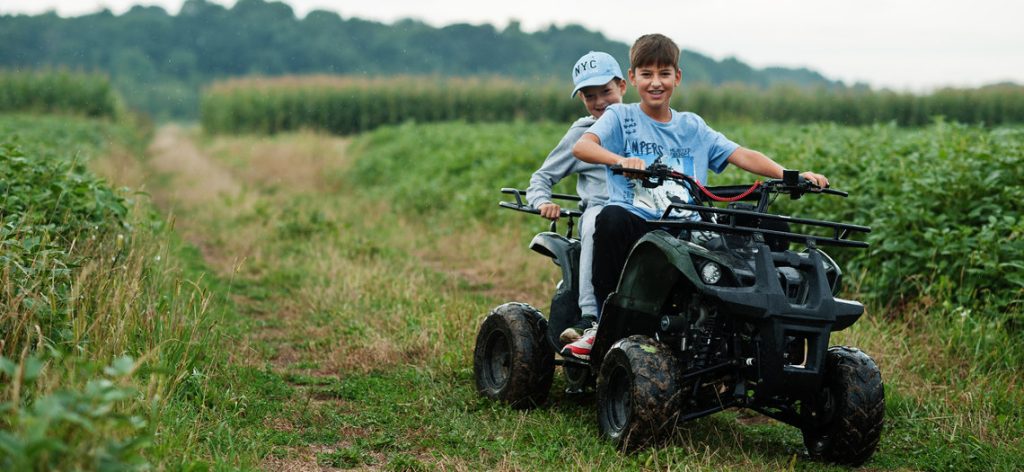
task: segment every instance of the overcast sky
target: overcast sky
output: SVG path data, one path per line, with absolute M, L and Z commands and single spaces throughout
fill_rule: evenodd
M 641 34 L 659 32 L 672 37 L 680 46 L 720 59 L 733 56 L 756 67 L 774 66 L 807 67 L 834 79 L 900 90 L 927 91 L 940 86 L 977 86 L 1000 81 L 1024 82 L 1024 1 L 1016 0 L 692 0 L 652 1 L 594 0 L 583 2 L 545 0 L 286 0 L 300 17 L 315 9 L 336 10 L 343 18 L 356 17 L 389 23 L 402 18 L 416 18 L 436 27 L 459 22 L 493 24 L 502 29 L 512 18 L 521 22 L 523 31 L 534 31 L 551 25 L 580 24 L 628 44 Z M 39 13 L 53 9 L 63 16 L 75 16 L 107 8 L 120 15 L 134 4 L 157 5 L 176 15 L 184 0 L 0 0 L 0 13 Z M 212 0 L 229 7 L 236 0 Z

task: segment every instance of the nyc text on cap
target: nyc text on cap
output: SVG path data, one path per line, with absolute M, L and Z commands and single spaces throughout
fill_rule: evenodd
M 577 92 L 582 88 L 595 85 L 603 85 L 615 78 L 623 79 L 621 68 L 615 59 L 608 53 L 591 51 L 580 58 L 576 63 L 572 71 L 573 81 L 575 87 L 571 95 L 572 99 L 576 96 Z

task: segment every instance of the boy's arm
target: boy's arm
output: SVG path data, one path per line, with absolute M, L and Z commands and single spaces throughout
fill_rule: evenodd
M 773 160 L 760 152 L 750 149 L 739 147 L 728 158 L 728 162 L 749 172 L 759 175 L 771 178 L 778 179 L 782 178 L 784 168 Z M 823 175 L 811 172 L 804 172 L 801 175 L 812 183 L 822 188 L 829 186 L 828 179 Z
M 530 182 L 526 195 L 527 202 L 532 206 L 540 211 L 542 217 L 552 220 L 559 219 L 561 207 L 551 201 L 552 187 L 573 172 L 574 159 L 571 152 L 575 139 L 575 134 L 571 128 L 567 134 L 549 154 L 540 168 L 531 175 Z
M 578 159 L 589 163 L 609 166 L 620 165 L 624 168 L 631 169 L 644 169 L 645 165 L 644 161 L 639 158 L 627 158 L 614 153 L 601 146 L 600 138 L 596 135 L 588 132 L 584 134 L 577 142 L 573 148 L 573 155 Z

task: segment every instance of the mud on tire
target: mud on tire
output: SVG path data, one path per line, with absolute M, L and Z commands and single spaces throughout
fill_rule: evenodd
M 663 440 L 675 427 L 682 402 L 679 378 L 679 365 L 668 347 L 646 336 L 634 335 L 620 341 L 613 345 L 604 358 L 597 381 L 597 395 L 599 427 L 602 435 L 613 442 L 623 451 L 632 451 Z
M 820 419 L 817 427 L 809 427 L 802 430 L 805 444 L 812 458 L 836 463 L 858 466 L 867 461 L 877 448 L 881 434 L 884 418 L 884 388 L 879 369 L 873 360 L 865 353 L 855 348 L 838 346 L 828 349 L 822 395 L 817 400 L 814 410 Z
M 507 403 L 516 408 L 530 408 L 543 404 L 547 399 L 554 375 L 554 353 L 544 338 L 547 323 L 539 312 L 529 305 L 520 303 L 506 303 L 496 308 L 484 319 L 477 336 L 474 354 L 474 372 L 477 389 L 482 396 Z

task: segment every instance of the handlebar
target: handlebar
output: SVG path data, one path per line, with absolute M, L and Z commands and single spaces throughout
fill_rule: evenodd
M 644 185 L 650 187 L 660 186 L 665 180 L 672 180 L 685 185 L 691 188 L 691 193 L 695 195 L 702 193 L 714 200 L 726 201 L 745 200 L 756 200 L 760 198 L 763 191 L 774 193 L 785 193 L 796 199 L 807 193 L 819 193 L 844 197 L 848 197 L 848 192 L 832 189 L 828 187 L 821 188 L 800 175 L 798 170 L 784 170 L 784 175 L 782 179 L 770 179 L 762 183 L 756 183 L 752 187 L 734 186 L 706 187 L 692 177 L 677 171 L 664 164 L 653 164 L 645 169 L 630 169 L 624 168 L 620 165 L 611 166 L 610 170 L 615 174 L 633 174 L 644 180 Z M 754 192 L 759 185 L 764 190 Z
M 665 180 L 673 180 L 688 187 L 696 200 L 693 204 L 671 203 L 661 218 L 647 222 L 660 226 L 702 231 L 741 233 L 760 233 L 793 241 L 804 242 L 810 247 L 819 244 L 854 247 L 866 247 L 867 243 L 847 239 L 851 232 L 871 232 L 869 227 L 771 214 L 766 211 L 773 200 L 769 195 L 784 193 L 796 199 L 807 193 L 818 193 L 848 197 L 848 192 L 827 188 L 820 188 L 801 176 L 797 170 L 785 170 L 782 179 L 770 179 L 764 182 L 759 181 L 749 187 L 739 185 L 711 187 L 705 187 L 698 181 L 663 164 L 654 164 L 645 169 L 627 169 L 617 164 L 609 169 L 616 174 L 632 174 L 643 180 L 646 187 L 655 187 L 663 184 Z M 742 217 L 777 221 L 813 227 L 828 228 L 834 232 L 831 236 L 819 236 L 788 231 L 779 231 L 740 224 L 734 220 Z M 526 213 L 540 215 L 540 210 L 534 208 L 524 201 L 525 191 L 512 188 L 502 188 L 500 192 L 513 196 L 515 200 L 499 202 L 500 207 Z M 574 219 L 582 216 L 582 211 L 561 209 L 559 217 L 568 217 L 566 238 L 572 238 Z M 727 208 L 719 208 L 712 205 L 707 199 L 722 201 L 754 200 L 758 202 L 755 206 L 731 206 Z M 697 212 L 702 216 L 699 221 L 669 218 L 670 213 L 679 210 Z M 579 197 L 572 195 L 552 194 L 552 199 L 580 201 Z M 729 218 L 722 223 L 711 214 L 718 214 Z M 552 220 L 549 231 L 556 232 L 556 222 Z

